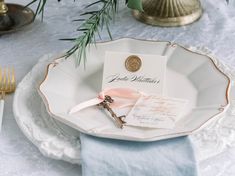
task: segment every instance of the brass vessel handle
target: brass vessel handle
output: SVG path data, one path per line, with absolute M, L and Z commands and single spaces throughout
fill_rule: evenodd
M 3 14 L 7 13 L 8 9 L 8 8 L 4 2 L 4 0 L 0 0 L 0 15 Z

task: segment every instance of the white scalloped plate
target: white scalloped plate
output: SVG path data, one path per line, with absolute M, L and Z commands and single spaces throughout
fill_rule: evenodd
M 15 93 L 13 107 L 15 118 L 19 127 L 31 142 L 37 146 L 42 154 L 48 157 L 67 161 L 71 163 L 76 163 L 80 164 L 80 149 L 79 132 L 59 122 L 50 116 L 47 112 L 45 106 L 37 92 L 37 88 L 40 82 L 44 77 L 45 66 L 56 58 L 51 55 L 44 55 L 27 75 L 23 79 L 18 85 Z M 211 157 L 219 154 L 227 149 L 235 146 L 234 138 L 235 132 L 235 117 L 234 119 L 235 111 L 235 101 L 232 101 L 229 111 L 220 116 L 220 120 L 215 121 L 199 132 L 190 136 L 197 149 L 197 157 L 200 162 Z M 214 61 L 219 69 L 221 70 L 234 80 L 235 74 L 232 69 L 215 59 Z M 234 99 L 235 92 L 234 81 L 232 81 L 232 85 L 230 93 L 230 100 Z M 190 49 L 209 54 L 210 52 L 202 48 L 197 49 L 190 47 Z
M 48 65 L 46 76 L 39 88 L 39 91 L 46 105 L 48 112 L 56 119 L 78 130 L 91 135 L 109 138 L 140 141 L 151 141 L 187 135 L 201 128 L 211 120 L 217 117 L 227 109 L 229 104 L 228 95 L 230 84 L 230 79 L 218 69 L 212 59 L 207 56 L 193 52 L 178 45 L 167 42 L 158 42 L 137 40 L 125 38 L 110 42 L 99 43 L 95 46 L 90 47 L 86 57 L 88 61 L 86 70 L 79 68 L 75 68 L 73 58 L 56 60 L 52 63 Z M 188 99 L 189 103 L 183 117 L 176 123 L 175 128 L 171 130 L 161 129 L 152 129 L 129 127 L 122 129 L 118 129 L 103 112 L 96 107 L 92 107 L 72 115 L 68 114 L 70 108 L 79 103 L 97 96 L 97 93 L 101 90 L 102 72 L 105 51 L 116 51 L 136 53 L 158 54 L 167 56 L 167 62 L 166 85 L 165 94 L 172 97 Z

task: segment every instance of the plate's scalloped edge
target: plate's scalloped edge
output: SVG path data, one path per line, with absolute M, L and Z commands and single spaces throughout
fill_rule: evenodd
M 227 104 L 223 105 L 219 108 L 219 112 L 215 114 L 206 120 L 206 121 L 196 128 L 192 130 L 176 133 L 169 134 L 167 135 L 163 135 L 147 138 L 141 139 L 143 138 L 131 138 L 125 139 L 123 138 L 119 135 L 112 135 L 112 137 L 108 135 L 94 133 L 85 131 L 79 127 L 76 127 L 82 132 L 95 136 L 108 138 L 112 138 L 125 140 L 140 141 L 144 142 L 153 141 L 175 137 L 188 135 L 193 134 L 193 133 L 198 131 L 208 124 L 211 120 L 216 118 L 221 114 L 225 112 L 228 108 L 230 103 L 229 98 L 229 92 L 231 85 L 231 79 L 222 71 L 220 69 L 216 64 L 214 60 L 214 59 L 206 54 L 203 54 L 197 51 L 193 51 L 188 48 L 185 47 L 173 42 L 167 41 L 157 41 L 141 39 L 129 38 L 121 38 L 116 40 L 110 41 L 97 42 L 96 45 L 102 44 L 106 44 L 116 42 L 123 40 L 130 40 L 141 41 L 150 42 L 163 43 L 167 43 L 171 45 L 172 46 L 178 46 L 186 50 L 187 51 L 200 55 L 205 56 L 209 59 L 217 70 L 223 75 L 227 78 L 228 82 L 225 94 L 225 98 L 227 102 Z M 41 95 L 49 114 L 58 120 L 60 119 L 55 117 L 58 117 L 53 113 L 52 112 L 47 99 L 43 92 L 41 91 L 41 87 L 42 85 L 46 80 L 49 74 L 51 68 L 55 67 L 60 62 L 57 62 L 62 60 L 59 60 L 64 58 L 60 57 L 58 61 L 58 57 L 52 62 L 48 64 L 46 73 L 44 78 L 40 84 L 39 83 L 38 90 L 39 94 Z
M 76 158 L 73 158 L 64 152 L 61 153 L 63 154 L 57 155 L 53 152 L 48 152 L 48 148 L 43 147 L 44 141 L 40 140 L 35 138 L 34 135 L 27 131 L 30 131 L 26 129 L 28 124 L 25 124 L 24 120 L 23 122 L 19 120 L 21 118 L 21 114 L 18 108 L 17 109 L 17 104 L 19 96 L 17 92 L 21 90 L 23 88 L 19 87 L 22 82 L 25 78 L 29 78 L 27 76 L 31 75 L 32 72 L 38 64 L 40 64 L 47 61 L 49 58 L 53 58 L 60 59 L 61 57 L 61 53 L 58 57 L 58 54 L 48 54 L 41 57 L 41 58 L 28 74 L 25 76 L 18 86 L 15 93 L 13 103 L 13 113 L 15 117 L 16 122 L 20 128 L 22 132 L 34 145 L 38 147 L 39 151 L 45 156 L 54 159 L 59 160 L 63 160 L 69 162 L 73 164 L 81 164 L 81 160 L 80 157 Z M 47 59 L 43 59 L 46 57 L 47 57 Z
M 229 92 L 231 85 L 231 80 L 228 75 L 223 72 L 217 65 L 215 62 L 216 61 L 212 58 L 214 57 L 215 59 L 215 56 L 209 56 L 209 54 L 203 54 L 198 51 L 193 51 L 193 50 L 177 44 L 180 47 L 190 52 L 195 53 L 202 56 L 206 56 L 212 63 L 217 70 L 223 75 L 227 78 L 228 82 L 225 95 L 226 97 L 227 104 L 221 106 L 224 107 L 225 107 L 230 104 L 229 97 Z

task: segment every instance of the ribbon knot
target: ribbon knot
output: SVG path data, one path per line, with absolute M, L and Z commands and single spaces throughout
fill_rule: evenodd
M 72 114 L 82 110 L 91 106 L 97 105 L 104 101 L 105 100 L 105 96 L 109 96 L 113 99 L 115 99 L 116 100 L 109 105 L 113 108 L 122 108 L 130 106 L 133 106 L 141 95 L 144 95 L 144 93 L 139 91 L 135 89 L 127 88 L 109 88 L 111 89 L 106 89 L 99 93 L 97 97 L 87 101 L 80 103 L 72 108 L 69 112 L 69 114 Z

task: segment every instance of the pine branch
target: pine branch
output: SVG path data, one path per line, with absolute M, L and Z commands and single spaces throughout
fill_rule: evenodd
M 99 10 L 93 11 L 88 11 L 80 15 L 88 18 L 73 20 L 82 22 L 81 26 L 76 30 L 82 33 L 80 36 L 74 38 L 64 39 L 61 40 L 65 40 L 70 41 L 74 43 L 74 45 L 71 49 L 66 52 L 66 58 L 70 56 L 75 53 L 77 54 L 75 58 L 76 60 L 76 65 L 79 66 L 83 60 L 83 63 L 85 68 L 86 60 L 86 50 L 87 46 L 96 41 L 95 38 L 96 32 L 100 38 L 100 31 L 105 27 L 111 40 L 112 40 L 112 36 L 109 28 L 110 22 L 114 18 L 118 8 L 118 0 L 98 0 L 86 6 L 86 9 L 90 9 L 89 8 L 94 6 L 95 5 L 101 4 L 101 8 Z M 37 9 L 36 7 L 35 18 L 37 14 L 41 14 L 43 19 L 44 10 L 47 2 L 47 0 L 33 0 L 26 6 L 29 6 L 33 4 L 33 3 L 37 3 Z M 141 0 L 126 0 L 126 3 L 129 8 L 133 8 L 138 10 L 142 10 L 142 5 Z M 60 0 L 58 0 L 59 3 Z
M 71 39 L 65 39 L 63 40 L 68 40 L 74 42 L 74 46 L 66 53 L 66 57 L 68 57 L 77 52 L 76 61 L 76 65 L 79 66 L 83 60 L 84 66 L 85 68 L 86 60 L 86 47 L 91 43 L 96 41 L 95 38 L 95 33 L 99 33 L 105 26 L 111 40 L 112 38 L 111 33 L 109 27 L 110 22 L 114 17 L 114 16 L 117 11 L 117 0 L 99 0 L 89 5 L 85 8 L 88 8 L 98 4 L 102 5 L 101 9 L 93 11 L 88 11 L 80 15 L 83 16 L 88 16 L 87 19 L 79 19 L 75 21 L 84 21 L 81 25 L 77 30 L 82 33 L 79 37 Z
M 95 36 L 96 32 L 100 37 L 99 33 L 105 26 L 107 31 L 110 38 L 111 40 L 112 38 L 111 33 L 109 27 L 110 22 L 114 17 L 118 7 L 118 0 L 99 0 L 86 6 L 86 9 L 90 9 L 89 8 L 94 6 L 95 5 L 101 4 L 102 7 L 98 10 L 94 11 L 88 11 L 80 15 L 86 17 L 85 19 L 78 19 L 73 21 L 81 21 L 82 23 L 80 27 L 76 30 L 82 33 L 80 36 L 74 38 L 64 39 L 61 40 L 65 40 L 70 41 L 74 43 L 74 45 L 71 49 L 66 52 L 66 58 L 70 56 L 75 53 L 77 54 L 76 59 L 76 65 L 79 66 L 83 60 L 83 63 L 85 68 L 86 60 L 86 47 L 91 43 L 97 41 L 95 40 Z M 32 5 L 33 3 L 37 3 L 37 8 L 35 14 L 35 16 L 39 14 L 41 14 L 43 20 L 43 16 L 44 10 L 47 0 L 33 0 L 32 2 L 27 5 L 28 6 Z
M 41 14 L 42 21 L 43 19 L 44 13 L 44 9 L 47 2 L 47 0 L 34 0 L 32 1 L 28 4 L 25 6 L 27 7 L 35 3 L 37 3 L 37 8 L 36 9 L 34 18 L 36 18 L 37 15 Z M 59 2 L 60 0 L 57 1 Z

